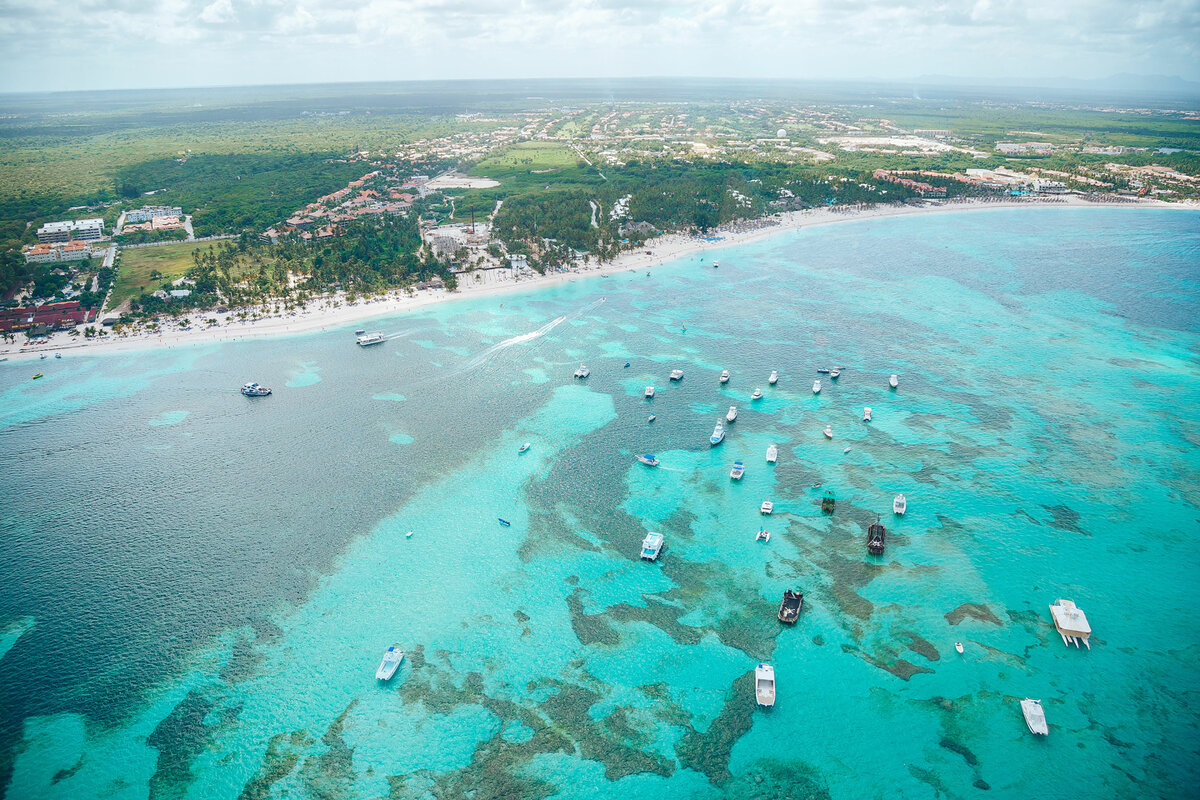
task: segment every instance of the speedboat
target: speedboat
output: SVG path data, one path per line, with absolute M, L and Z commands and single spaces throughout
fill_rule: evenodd
M 760 663 L 755 669 L 755 691 L 757 704 L 761 707 L 770 708 L 775 704 L 776 692 L 774 671 L 772 666 Z
M 871 407 L 864 407 L 863 420 L 867 422 L 870 422 L 872 418 L 872 411 Z
M 719 260 L 714 260 L 713 264 L 713 268 L 719 268 Z
M 766 461 L 773 464 L 776 463 L 778 452 L 777 446 L 771 443 L 766 450 Z
M 813 382 L 812 392 L 815 394 L 819 394 L 821 390 L 821 383 L 819 379 Z
M 655 420 L 656 416 L 657 415 L 651 414 L 648 418 L 647 422 L 652 422 Z
M 773 502 L 768 500 L 762 503 L 760 507 L 760 513 L 766 515 L 771 515 L 773 511 Z
M 723 370 L 720 376 L 719 380 L 722 385 L 728 382 L 730 378 L 730 374 L 728 370 Z
M 630 363 L 629 361 L 625 361 L 623 367 L 626 368 L 630 367 Z
M 763 541 L 769 544 L 770 536 L 770 532 L 765 530 L 760 527 L 760 529 L 756 535 L 756 541 Z
M 778 370 L 773 370 L 770 374 L 768 381 L 770 385 L 775 385 L 778 380 Z
M 737 417 L 737 409 L 735 405 L 731 405 L 728 411 L 726 416 L 726 420 L 731 423 L 735 421 Z
M 574 374 L 574 377 L 580 379 L 587 378 L 590 374 L 590 369 L 583 364 L 581 364 Z
M 644 396 L 648 399 L 655 397 L 655 388 L 652 386 L 646 386 L 644 392 Z
M 782 622 L 789 624 L 794 624 L 797 620 L 801 611 L 803 602 L 803 594 L 790 590 L 785 590 L 778 614 L 778 619 Z
M 660 554 L 663 546 L 664 538 L 662 534 L 657 532 L 652 532 L 647 534 L 642 543 L 641 556 L 643 560 L 655 561 Z
M 890 387 L 894 389 L 898 387 L 898 375 L 892 374 L 889 378 L 889 383 Z
M 643 464 L 653 467 L 658 466 L 660 462 L 653 454 L 649 454 L 638 455 L 637 459 Z
M 752 400 L 757 400 L 762 398 L 763 394 L 760 389 L 756 388 L 754 392 L 751 397 Z
M 518 453 L 522 453 L 528 450 L 531 445 L 527 442 L 519 446 Z
M 394 644 L 386 650 L 376 674 L 377 679 L 385 681 L 390 680 L 394 675 L 401 663 L 405 653 L 397 648 Z
M 673 381 L 677 381 L 681 380 L 684 374 L 682 370 L 676 369 L 670 373 L 669 380 Z
M 832 430 L 831 425 L 827 425 L 823 431 L 824 434 L 827 439 L 833 439 L 833 434 Z
M 60 359 L 63 357 L 62 356 L 60 352 L 56 352 L 55 357 L 56 359 Z
M 1020 703 L 1025 720 L 1030 731 L 1036 735 L 1048 735 L 1048 726 L 1043 708 L 1040 700 L 1025 698 Z
M 956 651 L 960 654 L 964 654 L 964 645 L 960 642 L 956 642 L 954 646 Z
M 242 394 L 248 397 L 257 397 L 270 395 L 273 391 L 269 388 L 261 386 L 255 382 L 251 382 L 244 385 L 240 390 Z
M 356 340 L 357 344 L 364 347 L 381 343 L 385 341 L 385 335 L 381 332 L 374 332 L 372 333 L 358 336 Z
M 903 493 L 895 496 L 893 503 L 893 512 L 898 515 L 903 515 L 906 510 L 906 499 Z
M 735 461 L 730 473 L 731 480 L 740 480 L 745 472 L 743 462 L 739 461 Z
M 512 526 L 510 522 L 502 518 L 498 518 L 498 522 L 503 526 L 508 527 Z
M 721 421 L 718 421 L 710 438 L 710 444 L 715 446 L 721 443 L 725 435 L 725 431 Z
M 829 373 L 832 380 L 836 380 L 840 375 L 840 371 L 835 369 Z

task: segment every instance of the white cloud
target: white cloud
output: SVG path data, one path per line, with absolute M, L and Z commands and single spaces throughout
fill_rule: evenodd
M 211 4 L 205 7 L 201 12 L 199 16 L 202 21 L 212 24 L 220 24 L 234 21 L 236 17 L 231 0 L 215 0 Z

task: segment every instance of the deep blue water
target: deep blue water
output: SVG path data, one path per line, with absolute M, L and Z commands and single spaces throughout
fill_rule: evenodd
M 32 383 L 28 364 L 0 363 L 0 782 L 9 798 L 44 797 L 560 797 L 968 797 L 1186 796 L 1199 783 L 1196 632 L 1199 439 L 1191 410 L 1200 407 L 1200 217 L 1187 211 L 1020 209 L 845 223 L 776 237 L 655 268 L 500 297 L 462 300 L 376 323 L 394 338 L 381 347 L 357 349 L 349 329 L 283 339 L 42 362 L 46 378 Z M 1095 629 L 1091 652 L 1062 646 L 1046 606 L 1061 597 L 1077 601 Z M 770 713 L 755 709 L 749 675 L 762 659 L 776 666 L 780 702 Z M 1027 733 L 1016 701 L 1041 697 L 1052 731 L 1044 741 Z M 794 629 L 773 618 L 785 587 L 804 589 L 806 610 Z M 372 679 L 381 652 L 394 641 L 409 654 L 389 685 Z M 885 557 L 866 556 L 865 527 L 879 516 L 889 530 Z M 733 403 L 741 413 L 721 447 L 706 443 L 715 421 Z M 667 537 L 659 563 L 638 561 L 639 542 L 652 529 Z M 275 387 L 273 397 L 250 401 L 235 390 L 248 379 Z M 903 519 L 889 513 L 896 491 L 910 500 Z M 825 489 L 839 499 L 832 517 L 818 509 Z M 663 460 L 655 471 L 633 461 L 645 451 Z M 847 365 L 836 384 L 814 369 Z M 742 482 L 727 476 L 735 458 L 748 465 Z M 570 378 L 581 360 L 593 370 L 586 382 Z M 768 443 L 781 448 L 774 468 L 762 458 Z M 753 540 L 760 523 L 773 532 L 768 545 Z

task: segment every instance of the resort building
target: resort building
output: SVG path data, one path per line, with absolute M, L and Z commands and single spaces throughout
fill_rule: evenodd
M 26 263 L 47 263 L 65 261 L 80 261 L 96 255 L 91 245 L 83 241 L 71 241 L 67 242 L 41 243 L 27 247 L 23 250 Z
M 140 208 L 131 210 L 126 212 L 125 219 L 126 224 L 148 222 L 159 217 L 169 217 L 182 218 L 183 214 L 181 207 L 151 206 L 147 206 Z
M 73 221 L 63 221 L 47 223 L 40 227 L 37 232 L 38 242 L 64 242 L 72 240 L 96 240 L 104 237 L 104 223 L 102 218 Z
M 77 300 L 44 304 L 39 306 L 0 309 L 0 331 L 6 332 L 31 329 L 35 326 L 44 326 L 48 330 L 73 328 L 77 325 L 95 321 L 96 309 L 83 309 Z

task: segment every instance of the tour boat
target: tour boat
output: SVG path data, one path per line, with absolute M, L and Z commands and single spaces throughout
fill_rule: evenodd
M 581 364 L 574 374 L 574 377 L 580 379 L 587 378 L 590 374 L 590 369 L 583 364 Z
M 954 646 L 956 651 L 960 654 L 964 654 L 964 645 L 960 642 L 956 642 Z
M 863 420 L 867 422 L 870 422 L 872 418 L 872 411 L 871 407 L 864 407 Z
M 832 430 L 831 425 L 827 425 L 823 430 L 824 436 L 828 439 L 833 439 L 833 434 Z
M 760 527 L 760 528 L 756 535 L 756 541 L 760 540 L 769 543 L 770 537 L 770 532 L 765 530 Z
M 730 473 L 731 480 L 740 480 L 745 472 L 743 462 L 739 461 L 735 461 Z
M 793 624 L 797 621 L 801 611 L 803 602 L 803 594 L 789 589 L 784 592 L 777 617 L 780 621 L 787 624 Z
M 895 496 L 893 503 L 893 510 L 896 515 L 904 515 L 906 508 L 906 499 L 904 494 L 899 494 Z
M 755 691 L 757 703 L 760 707 L 769 708 L 775 706 L 776 692 L 774 671 L 772 666 L 759 663 L 755 671 Z
M 386 650 L 376 674 L 377 679 L 385 681 L 390 680 L 394 675 L 401 663 L 404 656 L 404 652 L 398 649 L 394 644 Z
M 1048 735 L 1048 726 L 1043 708 L 1040 700 L 1026 698 L 1019 702 L 1021 707 L 1027 726 L 1032 733 L 1036 735 Z
M 766 500 L 761 504 L 760 509 L 760 513 L 766 515 L 771 515 L 773 511 L 773 501 Z
M 766 461 L 769 463 L 776 463 L 778 451 L 776 445 L 772 444 L 767 448 L 766 455 Z
M 654 561 L 659 557 L 664 542 L 664 538 L 662 534 L 657 532 L 652 532 L 647 534 L 642 543 L 641 558 L 645 560 Z
M 840 372 L 838 369 L 834 369 L 829 373 L 831 380 L 836 380 L 840 376 Z
M 518 453 L 522 453 L 528 450 L 531 445 L 527 442 L 519 446 Z
M 654 397 L 655 393 L 655 388 L 652 386 L 646 386 L 644 392 L 644 396 L 649 399 Z
M 898 375 L 892 374 L 889 378 L 889 383 L 890 387 L 894 389 L 898 387 Z
M 721 443 L 725 435 L 724 427 L 720 421 L 718 421 L 710 438 L 710 444 L 715 446 Z
M 778 380 L 778 370 L 773 370 L 770 374 L 768 381 L 770 385 L 775 385 Z
M 722 385 L 728 382 L 730 378 L 730 374 L 728 370 L 723 370 L 720 376 L 719 380 Z
M 44 373 L 40 372 L 36 374 L 31 378 L 35 380 L 43 377 L 43 374 Z
M 675 369 L 670 373 L 669 380 L 673 381 L 677 381 L 681 380 L 684 375 L 683 371 L 679 369 Z
M 735 405 L 731 405 L 728 411 L 726 416 L 726 420 L 730 423 L 734 422 L 737 417 L 737 409 Z
M 385 335 L 381 332 L 374 332 L 372 333 L 358 336 L 356 340 L 357 344 L 364 347 L 378 344 L 385 341 Z
M 255 382 L 251 382 L 244 385 L 240 390 L 242 394 L 248 397 L 253 397 L 266 396 L 271 394 L 272 390 L 269 388 L 261 386 Z
M 885 543 L 885 528 L 878 520 L 869 526 L 868 531 L 868 552 L 872 555 L 878 556 L 883 554 Z
M 1076 606 L 1074 602 L 1069 600 L 1059 599 L 1055 604 L 1050 606 L 1053 621 L 1056 628 L 1066 645 L 1073 643 L 1078 648 L 1081 641 L 1090 651 L 1090 639 L 1091 628 L 1083 611 Z
M 821 390 L 821 383 L 819 379 L 813 382 L 812 392 L 815 394 L 819 394 Z
M 756 388 L 754 392 L 751 397 L 752 400 L 757 400 L 762 398 L 763 394 L 760 389 Z
M 644 454 L 637 457 L 638 461 L 646 465 L 654 467 L 659 465 L 660 461 L 653 454 Z
M 360 336 L 365 334 L 365 329 L 357 329 L 353 332 L 356 336 Z
M 502 525 L 506 527 L 510 527 L 511 525 L 512 524 L 508 521 L 502 518 L 498 518 L 498 522 Z

